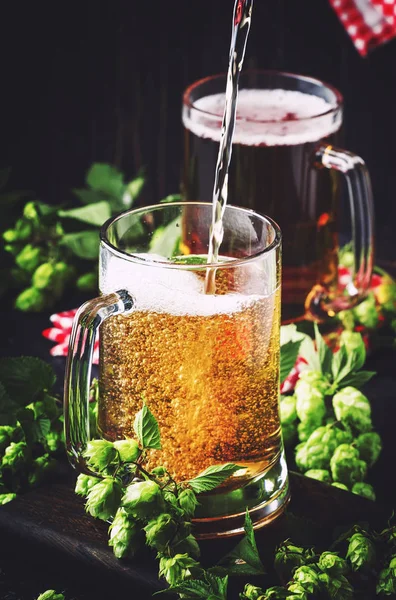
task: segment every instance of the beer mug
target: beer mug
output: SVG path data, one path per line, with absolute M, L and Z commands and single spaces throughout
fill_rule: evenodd
M 71 336 L 65 378 L 65 424 L 66 446 L 70 461 L 79 471 L 90 472 L 83 456 L 89 437 L 89 392 L 93 346 L 98 329 L 100 338 L 98 424 L 99 435 L 110 441 L 134 436 L 133 422 L 144 401 L 156 418 L 160 429 L 162 450 L 148 452 L 148 468 L 164 465 L 178 482 L 189 481 L 210 466 L 234 463 L 241 467 L 216 490 L 200 495 L 195 520 L 197 537 L 225 536 L 243 531 L 244 514 L 248 508 L 255 527 L 264 525 L 282 512 L 289 497 L 288 475 L 282 442 L 279 412 L 280 309 L 280 269 L 281 235 L 278 226 L 270 219 L 243 208 L 227 206 L 224 218 L 224 236 L 217 264 L 206 264 L 212 213 L 212 204 L 179 202 L 130 210 L 108 221 L 101 230 L 99 281 L 101 296 L 82 305 L 76 316 Z M 205 277 L 208 269 L 215 273 L 216 294 L 204 294 Z
M 228 187 L 229 204 L 244 206 L 270 216 L 280 225 L 283 236 L 282 295 L 282 323 L 306 318 L 320 322 L 340 311 L 351 307 L 364 298 L 370 284 L 373 260 L 373 219 L 372 196 L 369 174 L 361 158 L 336 146 L 342 124 L 342 97 L 340 92 L 318 80 L 293 74 L 267 71 L 245 71 L 240 76 L 237 115 Z M 225 74 L 201 79 L 187 88 L 183 97 L 182 117 L 185 137 L 184 147 L 185 151 L 182 187 L 183 199 L 188 201 L 211 200 L 224 104 Z M 353 257 L 347 275 L 338 268 L 340 255 L 347 247 Z M 348 193 L 341 194 L 343 184 Z

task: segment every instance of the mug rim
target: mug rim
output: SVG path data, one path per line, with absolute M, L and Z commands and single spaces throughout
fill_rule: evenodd
M 250 74 L 254 74 L 272 76 L 281 76 L 293 80 L 298 80 L 319 86 L 330 90 L 334 95 L 336 99 L 336 104 L 324 112 L 308 116 L 293 119 L 293 122 L 297 122 L 310 121 L 317 118 L 321 118 L 335 113 L 344 107 L 344 99 L 342 93 L 335 87 L 317 78 L 287 71 L 264 69 L 247 69 L 241 73 L 240 77 L 243 78 Z M 227 78 L 227 74 L 222 72 L 199 79 L 190 84 L 185 90 L 182 97 L 182 105 L 206 117 L 219 119 L 220 115 L 197 107 L 191 99 L 191 93 L 200 86 L 208 82 Z M 261 119 L 237 116 L 235 121 L 244 122 L 267 124 L 279 123 L 279 120 L 271 119 Z M 245 88 L 239 87 L 240 90 Z
M 135 254 L 126 252 L 118 248 L 109 241 L 107 233 L 110 227 L 120 220 L 132 214 L 152 212 L 159 209 L 164 210 L 171 207 L 196 206 L 212 207 L 212 202 L 179 201 L 178 202 L 154 204 L 137 208 L 131 208 L 116 215 L 107 220 L 100 228 L 100 244 L 114 255 L 120 258 L 136 264 L 172 269 L 202 271 L 208 268 L 234 268 L 243 264 L 257 260 L 264 255 L 269 254 L 275 251 L 281 246 L 282 236 L 281 230 L 278 224 L 272 219 L 266 215 L 262 215 L 251 209 L 233 205 L 226 205 L 225 211 L 229 210 L 233 210 L 253 216 L 268 224 L 272 227 L 274 234 L 274 238 L 272 242 L 260 250 L 253 253 L 249 256 L 241 258 L 232 258 L 226 262 L 216 262 L 201 264 L 190 264 L 174 263 L 163 260 L 155 260 Z

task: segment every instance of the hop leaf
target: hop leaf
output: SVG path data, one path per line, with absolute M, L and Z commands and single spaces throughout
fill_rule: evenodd
M 291 578 L 295 569 L 304 565 L 312 559 L 313 551 L 299 547 L 287 542 L 285 542 L 276 549 L 275 556 L 274 567 L 282 583 L 288 582 Z
M 56 591 L 52 590 L 47 590 L 38 596 L 37 600 L 65 600 L 65 596 L 61 593 L 57 593 Z
M 117 451 L 112 443 L 101 439 L 99 440 L 92 440 L 88 442 L 87 447 L 83 454 L 89 464 L 96 470 L 101 471 L 108 467 L 115 459 L 117 455 Z
M 87 495 L 86 510 L 92 516 L 104 520 L 110 519 L 116 512 L 121 499 L 121 489 L 119 484 L 112 478 L 104 478 L 90 488 Z

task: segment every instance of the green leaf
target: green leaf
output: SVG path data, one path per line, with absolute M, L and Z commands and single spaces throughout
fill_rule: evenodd
M 117 169 L 109 164 L 101 163 L 94 163 L 89 170 L 86 176 L 86 182 L 89 187 L 96 191 L 100 191 L 116 197 L 121 198 L 124 192 L 125 188 L 123 181 L 123 174 Z
M 92 231 L 89 230 L 76 233 L 65 234 L 59 243 L 62 245 L 67 247 L 77 256 L 84 259 L 97 259 L 99 252 L 99 236 L 97 231 Z
M 245 536 L 230 553 L 229 553 L 219 562 L 219 566 L 225 567 L 229 575 L 258 575 L 266 572 L 259 555 L 256 543 L 252 522 L 248 510 L 246 511 L 244 528 L 245 532 Z
M 153 234 L 150 243 L 150 252 L 167 258 L 171 258 L 179 252 L 179 246 L 181 238 L 181 217 L 178 217 L 164 227 L 158 227 Z
M 288 376 L 295 364 L 301 344 L 301 341 L 290 341 L 281 346 L 280 361 L 280 382 L 283 383 Z
M 111 217 L 111 211 L 109 203 L 106 201 L 101 201 L 85 206 L 67 210 L 61 210 L 57 212 L 60 217 L 73 219 L 96 226 L 100 226 Z
M 218 486 L 243 467 L 240 466 L 233 463 L 228 463 L 223 465 L 214 465 L 209 467 L 196 477 L 188 482 L 194 492 L 198 494 L 203 492 L 210 491 Z
M 161 593 L 176 593 L 181 595 L 181 597 L 192 600 L 202 599 L 207 600 L 226 600 L 227 598 L 228 576 L 220 577 L 213 575 L 207 571 L 204 571 L 201 579 L 188 579 L 175 586 L 172 586 L 167 589 L 160 592 L 156 592 L 154 595 Z
M 354 373 L 350 373 L 341 379 L 337 382 L 339 387 L 345 387 L 350 386 L 358 388 L 362 387 L 365 384 L 373 377 L 377 374 L 373 371 L 359 371 Z
M 143 407 L 136 415 L 134 423 L 134 430 L 143 449 L 154 449 L 161 450 L 160 433 L 157 421 L 145 403 L 143 403 Z
M 341 345 L 340 349 L 334 354 L 331 367 L 332 375 L 335 383 L 341 378 L 345 376 L 350 371 L 349 366 L 349 357 L 345 346 Z
M 21 406 L 25 406 L 33 402 L 40 392 L 50 390 L 54 385 L 56 378 L 55 374 L 51 366 L 41 359 L 34 357 L 17 357 L 15 358 L 4 358 L 0 359 L 0 379 L 11 400 Z
M 145 184 L 145 178 L 142 172 L 130 182 L 128 183 L 125 191 L 123 195 L 122 201 L 125 207 L 126 208 L 130 208 L 141 193 L 142 190 Z
M 86 205 L 93 204 L 103 201 L 108 202 L 110 197 L 106 193 L 89 189 L 81 188 L 76 188 L 72 190 L 75 195 L 79 198 L 82 203 Z
M 15 414 L 17 406 L 13 403 L 9 397 L 5 388 L 0 381 L 0 425 L 16 426 L 16 416 Z
M 295 342 L 300 340 L 301 344 L 299 351 L 299 355 L 305 359 L 312 370 L 320 371 L 320 366 L 318 353 L 316 352 L 312 338 L 306 333 L 298 331 L 296 324 L 288 324 L 290 325 L 281 326 L 281 346 L 282 346 L 291 341 Z
M 317 325 L 315 322 L 314 326 L 315 336 L 315 340 L 321 368 L 322 373 L 326 374 L 330 371 L 333 357 L 332 351 L 326 343 L 320 333 Z
M 26 442 L 29 444 L 33 444 L 37 442 L 43 442 L 48 434 L 51 428 L 51 421 L 43 415 L 34 420 L 25 420 L 21 419 L 20 422 L 25 434 Z

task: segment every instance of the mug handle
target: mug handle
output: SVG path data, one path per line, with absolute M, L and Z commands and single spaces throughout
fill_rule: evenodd
M 352 230 L 352 243 L 354 263 L 349 282 L 341 284 L 338 274 L 335 292 L 322 284 L 316 284 L 306 298 L 305 311 L 321 322 L 328 316 L 332 317 L 342 310 L 350 309 L 365 297 L 369 289 L 373 266 L 374 242 L 374 216 L 372 191 L 369 173 L 365 163 L 362 158 L 348 151 L 329 145 L 323 145 L 316 149 L 314 156 L 314 167 L 318 169 L 326 168 L 340 172 L 344 175 L 347 186 L 351 216 Z
M 83 455 L 90 437 L 89 412 L 89 393 L 91 381 L 92 361 L 95 339 L 99 328 L 103 322 L 112 316 L 122 314 L 127 314 L 133 309 L 134 300 L 125 289 L 87 301 L 79 308 L 73 322 L 66 364 L 64 388 L 64 426 L 67 456 L 73 467 L 86 474 L 93 476 L 101 476 L 88 466 Z

